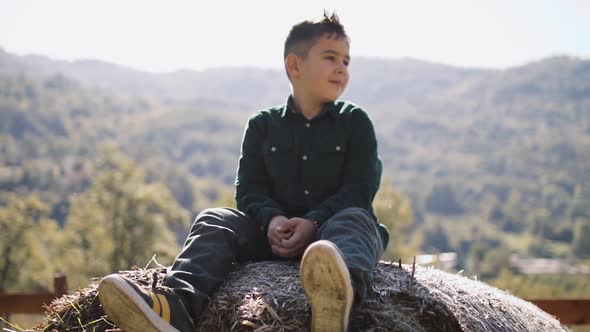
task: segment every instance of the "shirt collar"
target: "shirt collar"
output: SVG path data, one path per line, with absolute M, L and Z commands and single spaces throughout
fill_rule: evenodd
M 336 104 L 336 101 L 332 102 L 328 102 L 324 104 L 320 113 L 316 116 L 321 118 L 324 114 L 328 114 L 334 118 L 336 118 L 338 111 Z M 290 94 L 287 99 L 285 106 L 283 108 L 281 117 L 285 118 L 289 112 L 290 113 L 299 114 L 299 112 L 295 106 L 294 99 L 292 94 Z

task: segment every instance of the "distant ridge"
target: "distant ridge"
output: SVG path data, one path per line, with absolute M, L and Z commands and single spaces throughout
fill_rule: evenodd
M 52 59 L 46 56 L 34 55 L 17 56 L 0 49 L 0 72 L 38 77 L 60 73 L 79 81 L 85 85 L 105 90 L 110 93 L 187 101 L 200 98 L 225 100 L 229 97 L 237 103 L 256 108 L 283 102 L 289 91 L 289 85 L 283 70 L 248 67 L 222 67 L 196 71 L 185 69 L 167 73 L 152 73 L 98 60 L 85 59 L 72 62 Z M 566 64 L 570 68 L 588 67 L 589 60 L 563 55 L 536 61 L 525 65 L 504 70 L 497 70 L 455 67 L 411 58 L 392 59 L 359 57 L 354 59 L 351 65 L 351 81 L 343 98 L 354 100 L 361 104 L 373 107 L 402 99 L 440 96 L 461 82 L 487 79 L 495 75 L 503 76 L 544 67 L 561 66 Z

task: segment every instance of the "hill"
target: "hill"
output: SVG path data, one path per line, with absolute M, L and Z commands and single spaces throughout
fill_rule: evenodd
M 583 234 L 576 230 L 590 218 L 590 60 L 559 56 L 504 70 L 467 69 L 409 59 L 396 60 L 361 58 L 351 61 L 351 82 L 344 97 L 363 106 L 374 120 L 386 178 L 411 198 L 414 218 L 404 245 L 418 244 L 422 251 L 456 251 L 459 255 L 459 268 L 468 268 L 474 273 L 486 273 L 482 262 L 487 250 L 504 248 L 535 256 L 571 258 L 574 251 L 581 257 L 590 256 L 585 250 L 574 250 Z M 290 90 L 282 71 L 252 68 L 228 68 L 155 74 L 93 60 L 66 62 L 39 56 L 15 56 L 0 49 L 0 190 L 5 193 L 41 192 L 52 204 L 52 217 L 63 222 L 68 212 L 70 195 L 82 192 L 92 184 L 98 147 L 106 141 L 113 142 L 145 169 L 149 180 L 165 182 L 179 203 L 188 210 L 196 211 L 221 198 L 230 196 L 244 123 L 250 114 L 263 107 L 284 102 Z M 492 265 L 486 263 L 489 276 L 498 275 Z

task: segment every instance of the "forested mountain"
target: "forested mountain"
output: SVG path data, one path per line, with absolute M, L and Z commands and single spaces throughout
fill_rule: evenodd
M 503 70 L 465 69 L 409 59 L 394 60 L 362 58 L 351 61 L 351 81 L 344 98 L 363 106 L 374 120 L 386 179 L 411 199 L 414 220 L 401 244 L 426 252 L 455 251 L 460 254 L 460 267 L 469 267 L 475 273 L 483 273 L 477 262 L 484 260 L 486 251 L 492 248 L 502 249 L 502 253 L 519 252 L 534 256 L 578 258 L 590 257 L 583 240 L 590 218 L 590 60 L 561 56 Z M 232 186 L 245 120 L 257 109 L 284 102 L 290 90 L 284 71 L 252 68 L 221 68 L 202 71 L 181 71 L 163 74 L 148 73 L 93 60 L 71 62 L 59 61 L 40 56 L 15 56 L 0 49 L 0 190 L 3 195 L 37 193 L 51 206 L 51 217 L 62 224 L 67 220 L 72 195 L 82 193 L 93 184 L 101 146 L 110 141 L 146 171 L 146 182 L 164 182 L 178 203 L 189 211 L 196 211 L 214 203 L 231 202 Z

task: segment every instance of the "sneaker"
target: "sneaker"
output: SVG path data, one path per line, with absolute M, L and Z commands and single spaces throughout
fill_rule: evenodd
M 194 331 L 194 324 L 178 295 L 168 287 L 154 287 L 150 289 L 143 288 L 133 281 L 119 274 L 112 274 L 103 278 L 98 287 L 98 297 L 105 312 L 116 325 L 126 332 L 145 331 L 190 332 Z
M 311 331 L 317 332 L 332 331 L 347 331 L 349 316 L 354 296 L 349 271 L 338 248 L 331 241 L 321 240 L 313 243 L 306 249 L 301 262 L 300 277 L 304 292 L 311 305 L 312 315 Z

